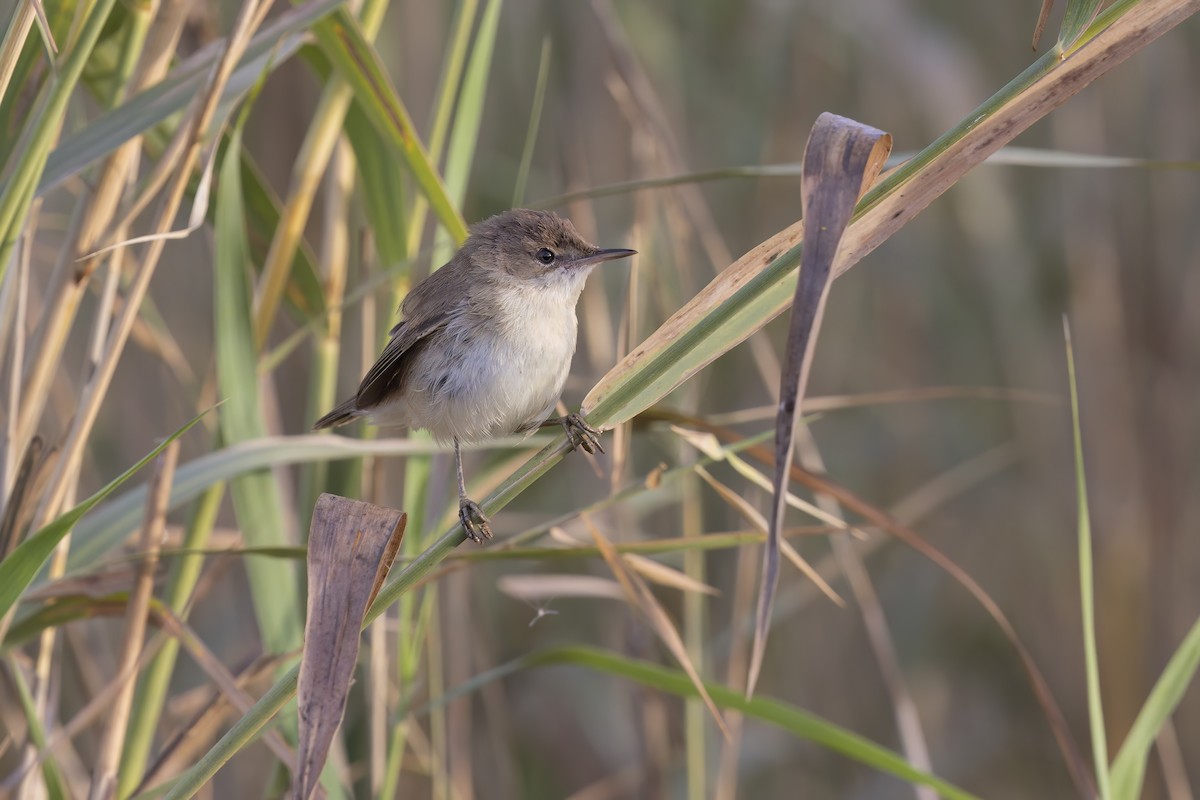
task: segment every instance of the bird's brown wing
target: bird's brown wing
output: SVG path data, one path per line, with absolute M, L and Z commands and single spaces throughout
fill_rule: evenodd
M 377 360 L 362 380 L 355 398 L 355 405 L 359 410 L 367 411 L 376 407 L 400 390 L 417 355 L 428 342 L 430 336 L 445 326 L 452 317 L 452 312 L 447 311 L 418 319 L 406 319 L 392 328 L 390 340 Z
M 467 255 L 461 250 L 454 258 L 413 287 L 400 308 L 404 319 L 391 330 L 391 338 L 380 357 L 361 382 L 354 402 L 359 411 L 369 411 L 400 391 L 417 355 L 433 335 L 469 306 L 472 288 Z

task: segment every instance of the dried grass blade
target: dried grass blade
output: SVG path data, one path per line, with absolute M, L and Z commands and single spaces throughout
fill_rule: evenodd
M 734 453 L 723 448 L 715 437 L 708 433 L 699 433 L 672 424 L 672 431 L 686 440 L 698 449 L 706 456 L 714 460 L 724 460 L 742 477 L 766 491 L 772 491 L 772 481 Z M 834 529 L 843 530 L 861 537 L 866 537 L 861 531 L 851 528 L 841 519 L 824 511 L 820 507 L 790 493 L 785 493 L 785 500 L 787 504 L 810 515 Z M 766 533 L 766 523 L 764 519 L 762 532 Z
M 680 571 L 645 556 L 625 552 L 624 557 L 629 566 L 649 581 L 685 592 L 693 592 L 713 596 L 717 596 L 721 593 L 715 588 L 691 577 Z
M 106 725 L 95 767 L 89 796 L 94 800 L 109 800 L 116 795 L 118 767 L 127 729 L 136 683 L 135 678 L 139 659 L 143 647 L 158 555 L 164 537 L 168 498 L 179 451 L 178 439 L 171 442 L 160 458 L 148 504 L 142 532 L 141 549 L 147 555 L 138 573 L 126 614 L 126 625 L 118 680 L 120 686 Z
M 787 469 L 792 460 L 795 429 L 800 419 L 802 402 L 832 274 L 833 263 L 859 197 L 874 182 L 892 149 L 890 134 L 826 112 L 818 118 L 805 149 L 801 178 L 805 245 L 802 252 L 800 273 L 793 304 L 776 427 L 776 462 L 774 496 L 764 557 L 751 661 L 746 692 L 752 696 L 762 665 L 779 571 L 780 533 L 786 507 Z
M 627 565 L 651 582 L 686 592 L 693 592 L 715 596 L 721 594 L 718 590 L 677 570 L 645 556 L 628 552 L 623 548 L 614 546 L 623 556 Z M 549 531 L 552 539 L 571 548 L 578 549 L 583 543 L 561 528 L 554 527 Z
M 39 30 L 41 36 L 44 44 L 50 56 L 54 57 L 58 55 L 59 49 L 55 40 L 53 34 L 42 0 L 30 0 L 30 4 L 35 12 Z
M 1032 39 L 1032 49 L 1036 51 L 1038 44 L 1043 33 L 1054 5 L 1054 0 L 1043 0 L 1035 27 Z
M 317 501 L 310 529 L 308 557 L 308 612 L 298 688 L 299 727 L 296 770 L 294 780 L 295 798 L 306 800 L 312 796 L 344 711 L 357 656 L 364 613 L 386 576 L 403 537 L 407 519 L 403 512 L 324 493 Z
M 765 536 L 768 532 L 768 523 L 761 513 L 730 488 L 718 481 L 703 468 L 697 468 L 696 472 L 707 483 L 757 530 Z M 780 539 L 781 551 L 793 565 L 814 583 L 820 591 L 838 606 L 845 608 L 846 604 L 844 600 L 814 568 L 786 540 Z
M 625 592 L 631 605 L 641 610 L 652 627 L 683 669 L 701 697 L 726 739 L 730 738 L 731 734 L 691 660 L 681 637 L 667 613 L 658 602 L 641 577 L 628 568 L 621 555 L 603 533 L 589 521 L 589 527 L 593 538 L 602 555 Z
M 6 96 L 9 83 L 14 72 L 28 33 L 34 21 L 34 10 L 31 5 L 26 4 L 17 8 L 8 22 L 3 39 L 0 43 L 0 100 Z
M 213 683 L 222 698 L 234 708 L 244 714 L 254 705 L 255 699 L 241 687 L 236 676 L 231 673 L 221 660 L 203 641 L 192 628 L 166 606 L 155 601 L 152 608 L 163 630 L 177 639 L 189 655 Z M 264 742 L 282 763 L 290 767 L 295 763 L 295 754 L 278 731 L 267 731 L 264 735 Z

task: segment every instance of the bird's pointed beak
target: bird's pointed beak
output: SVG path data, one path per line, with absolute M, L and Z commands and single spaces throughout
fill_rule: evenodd
M 628 257 L 636 254 L 637 250 L 627 249 L 601 249 L 596 252 L 578 259 L 572 262 L 572 266 L 588 266 L 598 264 L 604 262 Z

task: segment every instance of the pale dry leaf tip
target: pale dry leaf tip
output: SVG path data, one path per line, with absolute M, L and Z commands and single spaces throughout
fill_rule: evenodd
M 623 556 L 629 565 L 645 578 L 655 583 L 687 592 L 695 592 L 712 596 L 719 596 L 720 592 L 716 588 L 690 577 L 677 570 L 645 556 L 626 552 Z
M 548 532 L 549 538 L 555 542 L 565 545 L 577 547 L 581 544 L 580 540 L 568 532 L 560 526 L 552 526 Z
M 519 574 L 502 576 L 497 579 L 497 589 L 505 595 L 529 603 L 551 600 L 564 597 L 625 600 L 626 597 L 619 583 L 615 580 L 588 575 L 560 574 Z
M 673 424 L 668 427 L 671 432 L 689 444 L 708 458 L 715 460 L 724 460 L 726 456 L 724 449 L 721 445 L 719 440 L 713 433 L 698 431 Z

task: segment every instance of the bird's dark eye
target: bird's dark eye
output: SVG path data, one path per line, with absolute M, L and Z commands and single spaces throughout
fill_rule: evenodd
M 544 264 L 550 264 L 554 262 L 556 256 L 554 252 L 547 248 L 542 248 L 536 252 L 536 258 Z

